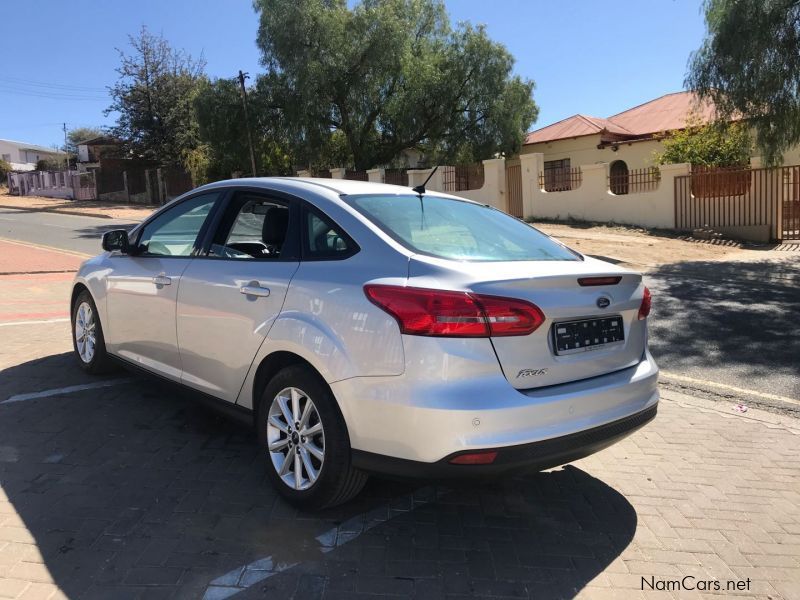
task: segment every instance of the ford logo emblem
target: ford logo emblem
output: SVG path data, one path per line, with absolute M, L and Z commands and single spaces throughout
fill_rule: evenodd
M 602 296 L 597 299 L 596 304 L 598 308 L 603 309 L 607 308 L 610 304 L 611 302 L 609 298 Z

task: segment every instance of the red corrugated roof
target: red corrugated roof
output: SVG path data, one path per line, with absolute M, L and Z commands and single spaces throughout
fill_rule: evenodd
M 595 134 L 606 131 L 621 135 L 632 135 L 629 131 L 605 119 L 578 114 L 528 134 L 524 143 L 530 144 Z
M 706 122 L 714 119 L 714 105 L 708 101 L 701 102 L 694 93 L 685 91 L 665 95 L 661 97 L 614 115 L 606 119 L 576 115 L 527 134 L 525 144 L 531 144 L 583 136 L 606 132 L 628 138 L 642 137 L 664 131 L 685 128 L 688 116 L 694 114 L 702 121 Z

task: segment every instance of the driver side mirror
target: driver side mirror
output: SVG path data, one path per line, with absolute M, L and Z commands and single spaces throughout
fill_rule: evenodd
M 127 230 L 121 229 L 105 232 L 102 237 L 102 248 L 106 251 L 119 251 L 123 253 L 129 253 L 129 240 Z

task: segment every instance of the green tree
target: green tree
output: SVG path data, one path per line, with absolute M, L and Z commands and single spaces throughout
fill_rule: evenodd
M 204 181 L 231 177 L 231 173 L 238 171 L 249 174 L 251 166 L 246 126 L 239 83 L 236 79 L 218 79 L 204 82 L 198 88 L 194 103 L 198 124 L 198 134 L 202 145 L 193 155 L 193 169 L 202 170 L 201 165 L 205 164 Z M 286 141 L 279 126 L 280 119 L 271 108 L 262 88 L 252 85 L 248 91 L 250 111 L 250 122 L 259 175 L 269 175 L 288 174 L 292 172 Z
M 112 103 L 104 114 L 118 113 L 117 121 L 109 132 L 123 141 L 127 149 L 135 156 L 159 161 L 163 164 L 176 165 L 184 163 L 187 156 L 199 143 L 193 102 L 199 83 L 204 80 L 205 61 L 201 58 L 196 60 L 183 51 L 173 49 L 163 37 L 153 35 L 144 26 L 138 35 L 129 37 L 130 49 L 128 53 L 118 49 L 121 63 L 117 70 L 120 78 L 110 90 Z
M 253 0 L 260 19 L 257 41 L 267 71 L 257 84 L 267 90 L 266 103 L 279 110 L 298 162 L 309 164 L 327 148 L 339 146 L 331 139 L 335 131 L 343 135 L 354 167 L 362 169 L 389 163 L 405 148 L 419 148 L 443 160 L 459 155 L 477 159 L 518 151 L 525 133 L 539 112 L 532 98 L 533 82 L 512 75 L 513 58 L 504 46 L 489 39 L 484 28 L 462 24 L 451 28 L 442 0 L 364 0 L 350 9 L 345 0 Z
M 747 126 L 742 122 L 726 123 L 721 122 L 705 124 L 690 120 L 685 129 L 674 131 L 663 140 L 664 151 L 656 154 L 656 160 L 659 164 L 688 163 L 697 166 L 722 167 L 748 165 L 752 144 Z
M 780 163 L 782 152 L 800 141 L 800 4 L 795 0 L 706 0 L 704 5 L 707 33 L 702 46 L 692 55 L 686 81 L 687 87 L 714 101 L 723 120 L 738 116 L 747 119 L 756 132 L 756 141 L 768 163 Z
M 9 172 L 13 171 L 10 163 L 0 158 L 0 183 L 5 182 L 7 178 Z
M 99 137 L 104 135 L 104 130 L 98 127 L 77 127 L 69 130 L 67 134 L 67 143 L 62 148 L 63 151 L 68 153 L 72 157 L 77 156 L 77 147 L 80 142 Z
M 37 161 L 35 168 L 39 171 L 63 171 L 65 168 L 65 159 L 64 155 L 57 155 L 55 156 L 48 156 Z

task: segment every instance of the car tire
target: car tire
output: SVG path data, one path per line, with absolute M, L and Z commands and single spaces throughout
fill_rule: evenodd
M 77 297 L 72 308 L 71 323 L 73 347 L 76 358 L 80 367 L 85 371 L 92 374 L 103 374 L 113 370 L 114 366 L 106 350 L 102 327 L 96 307 L 91 294 L 85 289 Z
M 366 483 L 367 475 L 351 466 L 351 447 L 345 422 L 329 387 L 316 371 L 305 365 L 292 365 L 281 370 L 267 383 L 261 395 L 257 413 L 257 429 L 259 442 L 266 452 L 269 477 L 280 495 L 297 508 L 315 510 L 344 503 L 358 494 Z

